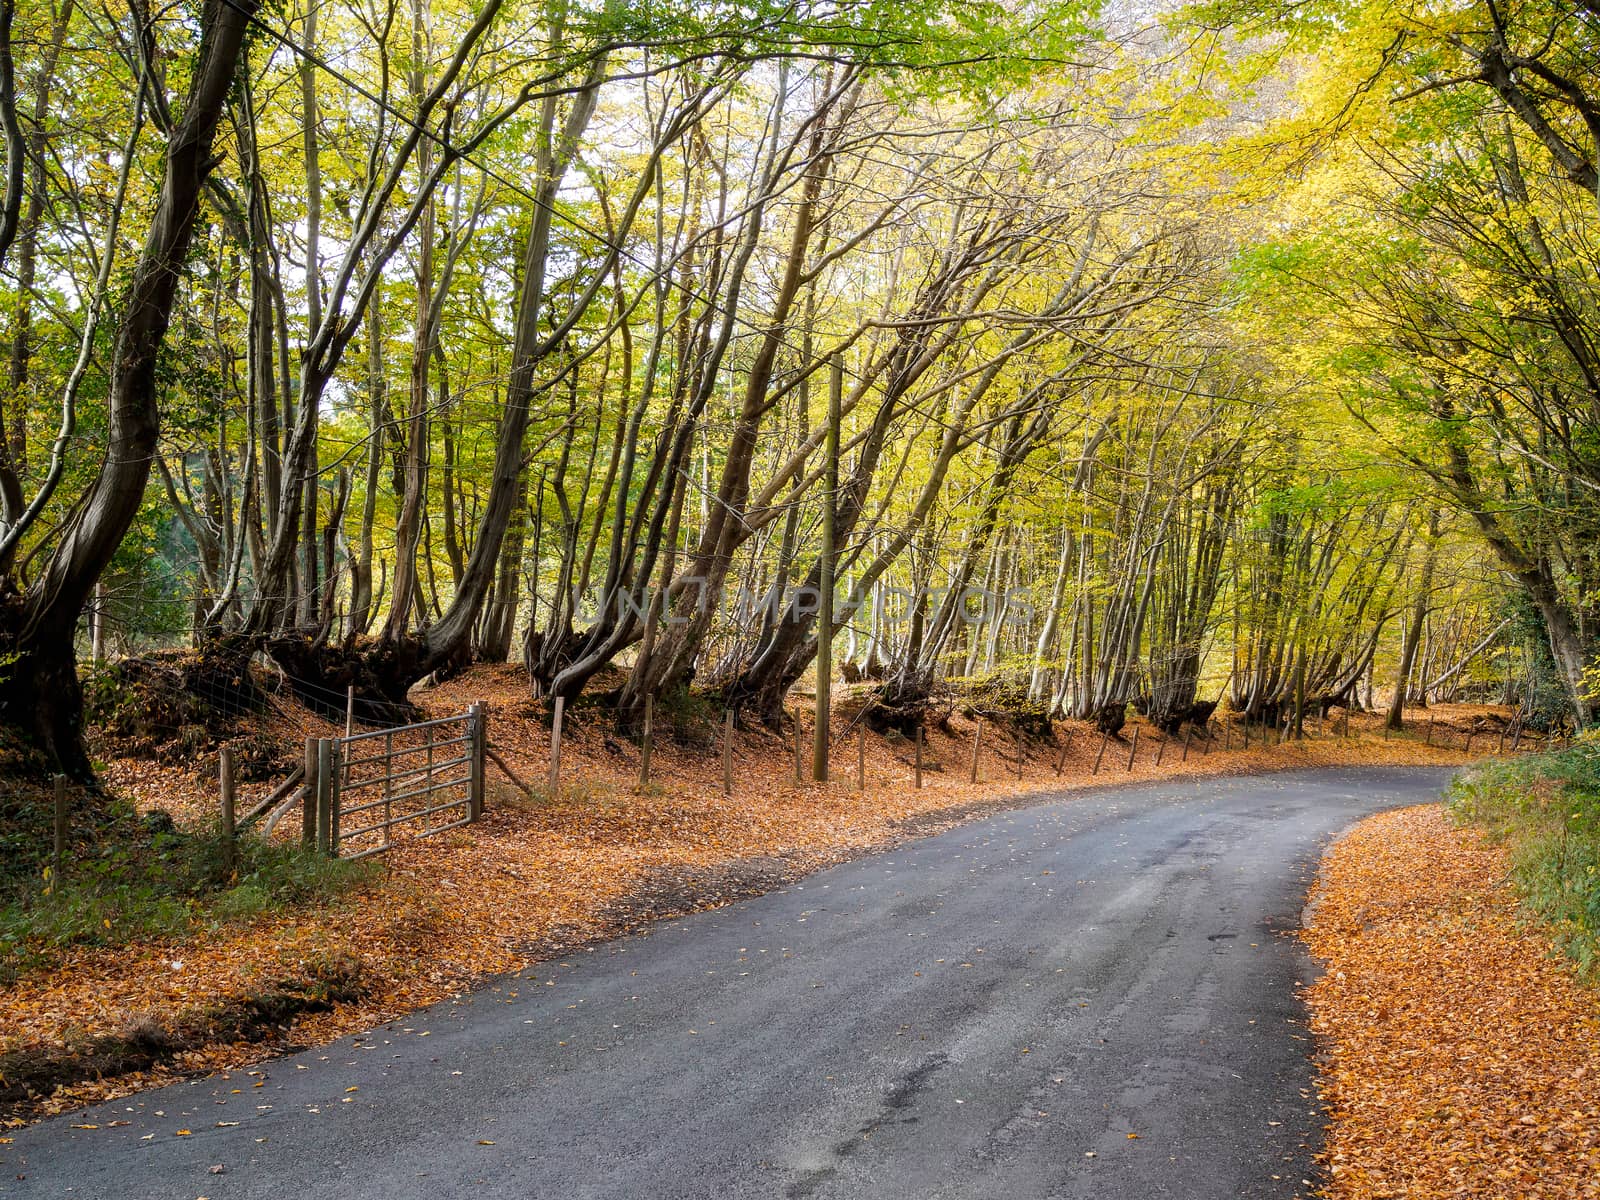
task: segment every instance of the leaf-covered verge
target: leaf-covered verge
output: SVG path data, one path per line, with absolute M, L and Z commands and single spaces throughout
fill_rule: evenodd
M 1525 906 L 1546 924 L 1558 946 L 1571 956 L 1589 983 L 1600 983 L 1600 742 L 1586 741 L 1566 750 L 1521 759 L 1487 762 L 1459 776 L 1452 790 L 1450 810 L 1459 820 L 1481 826 L 1506 849 L 1517 890 Z
M 1192 745 L 1186 762 L 1177 738 L 1156 764 L 1160 735 L 1141 722 L 1135 768 L 1127 772 L 1129 743 L 1111 742 L 1098 776 L 1092 774 L 1101 738 L 1087 723 L 1062 722 L 1047 736 L 1017 738 L 987 703 L 978 784 L 969 782 L 974 722 L 958 707 L 927 736 L 924 789 L 913 788 L 914 743 L 892 733 L 866 737 L 866 789 L 856 790 L 856 739 L 847 704 L 835 710 L 835 779 L 829 786 L 794 784 L 792 735 L 754 727 L 734 734 L 734 790 L 724 794 L 715 716 L 682 715 L 682 729 L 662 719 L 649 789 L 637 789 L 638 749 L 602 714 L 575 708 L 566 727 L 561 794 L 529 796 L 497 779 L 482 824 L 397 848 L 377 870 L 340 894 L 308 894 L 294 904 L 265 905 L 248 920 L 218 921 L 200 915 L 111 945 L 93 937 L 51 947 L 37 929 L 15 980 L 0 991 L 0 1071 L 30 1078 L 29 1094 L 8 1106 L 15 1122 L 196 1073 L 242 1066 L 283 1050 L 353 1033 L 458 994 L 486 977 L 579 953 L 597 938 L 647 929 L 650 920 L 736 901 L 862 852 L 945 827 L 1047 789 L 1136 782 L 1182 774 L 1227 774 L 1358 761 L 1460 762 L 1460 750 L 1422 744 L 1421 735 L 1385 742 L 1376 716 L 1357 716 L 1349 740 L 1329 733 L 1267 749 Z M 526 781 L 545 779 L 548 733 L 514 668 L 477 668 L 425 694 L 426 708 L 442 715 L 480 698 L 490 701 L 490 740 Z M 140 809 L 171 811 L 180 830 L 201 831 L 215 820 L 215 786 L 208 773 L 142 758 L 111 760 L 105 773 Z M 260 996 L 311 995 L 332 973 L 353 995 L 275 1011 L 273 1020 L 248 1020 Z M 309 713 L 295 731 L 334 732 Z M 278 731 L 281 712 L 259 726 L 258 733 Z
M 1328 1200 L 1434 1200 L 1446 1197 L 1591 1198 L 1600 1196 L 1600 999 L 1578 979 L 1572 964 L 1552 952 L 1548 931 L 1529 924 L 1511 880 L 1511 848 L 1475 828 L 1458 826 L 1440 805 L 1426 805 L 1380 814 L 1359 824 L 1332 847 L 1324 860 L 1305 937 L 1324 974 L 1306 990 L 1321 1072 L 1319 1087 L 1330 1118 L 1321 1157 Z
M 10 986 L 28 974 L 50 969 L 81 951 L 112 949 L 131 943 L 198 936 L 249 923 L 271 913 L 331 902 L 374 877 L 372 864 L 332 860 L 292 845 L 242 838 L 231 858 L 212 821 L 185 828 L 160 809 L 141 814 L 130 800 L 94 790 L 69 788 L 70 837 L 65 860 L 71 866 L 56 879 L 52 862 L 53 792 L 47 787 L 10 781 L 0 808 L 0 986 Z

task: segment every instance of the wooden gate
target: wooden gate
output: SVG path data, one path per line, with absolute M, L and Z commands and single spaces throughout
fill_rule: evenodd
M 487 746 L 486 709 L 480 702 L 459 715 L 336 738 L 306 740 L 303 841 L 331 855 L 358 858 L 387 851 L 395 842 L 438 834 L 478 820 L 483 812 L 485 754 Z

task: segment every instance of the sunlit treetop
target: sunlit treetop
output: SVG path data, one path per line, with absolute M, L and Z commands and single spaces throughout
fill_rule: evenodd
M 849 62 L 883 69 L 910 93 L 993 100 L 1026 83 L 1038 70 L 1069 62 L 1098 29 L 1099 0 L 937 0 L 909 5 L 898 0 L 796 0 L 744 0 L 738 3 L 607 3 L 574 4 L 565 19 L 575 38 L 593 44 L 756 57 L 792 56 Z

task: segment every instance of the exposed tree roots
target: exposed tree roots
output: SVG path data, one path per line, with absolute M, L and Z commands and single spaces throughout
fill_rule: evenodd
M 354 687 L 354 719 L 362 723 L 380 725 L 398 724 L 420 719 L 420 710 L 408 698 L 409 689 L 423 676 L 424 645 L 416 639 L 365 641 L 346 646 L 329 643 L 303 631 L 294 631 L 267 641 L 266 652 L 283 671 L 289 687 L 308 708 L 337 721 L 345 716 L 350 689 Z

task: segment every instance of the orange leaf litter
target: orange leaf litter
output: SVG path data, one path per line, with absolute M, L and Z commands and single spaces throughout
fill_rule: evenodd
M 1381 814 L 1360 823 L 1327 853 L 1305 939 L 1326 973 L 1305 991 L 1322 1054 L 1321 1092 L 1331 1118 L 1323 1155 L 1330 1200 L 1455 1197 L 1600 1198 L 1600 996 L 1577 982 L 1567 962 L 1552 956 L 1548 939 L 1525 923 L 1508 880 L 1508 853 L 1475 830 L 1455 828 L 1441 806 L 1428 805 Z
M 1055 775 L 1056 744 L 1028 743 L 1021 780 L 1016 778 L 1015 742 L 997 732 L 985 736 L 978 785 L 968 781 L 972 723 L 955 715 L 950 734 L 930 733 L 924 789 L 914 790 L 911 744 L 868 737 L 866 791 L 855 790 L 855 732 L 836 724 L 835 780 L 827 786 L 793 783 L 793 742 L 764 730 L 736 735 L 734 792 L 724 796 L 718 747 L 684 748 L 658 736 L 650 792 L 636 791 L 637 747 L 614 736 L 607 721 L 579 714 L 562 745 L 565 792 L 559 801 L 532 804 L 503 780 L 492 787 L 486 819 L 467 829 L 396 847 L 374 887 L 336 903 L 163 942 L 75 949 L 0 993 L 0 1053 L 122 1033 L 149 1015 L 165 1017 L 222 1004 L 333 958 L 359 960 L 365 999 L 297 1018 L 278 1044 L 215 1045 L 181 1054 L 170 1066 L 61 1088 L 29 1106 L 28 1117 L 58 1112 L 205 1071 L 239 1068 L 295 1046 L 320 1044 L 458 995 L 484 978 L 582 951 L 583 943 L 640 925 L 624 901 L 667 871 L 696 873 L 686 907 L 711 907 L 748 893 L 719 883 L 719 870 L 760 863 L 767 885 L 948 824 L 1041 790 L 1364 761 L 1448 763 L 1463 761 L 1460 752 L 1377 738 L 1375 724 L 1352 741 L 1330 737 L 1275 747 L 1191 752 L 1186 764 L 1171 744 L 1158 768 L 1150 729 L 1140 735 L 1138 766 L 1126 773 L 1127 746 L 1112 742 L 1098 778 L 1089 774 L 1101 739 L 1091 728 L 1077 724 L 1062 775 Z M 543 780 L 548 730 L 527 716 L 525 680 L 514 668 L 480 668 L 425 694 L 428 710 L 445 715 L 481 698 L 491 701 L 490 740 L 527 781 Z M 193 772 L 114 762 L 108 777 L 145 807 L 158 803 L 186 823 L 214 819 L 212 790 Z

